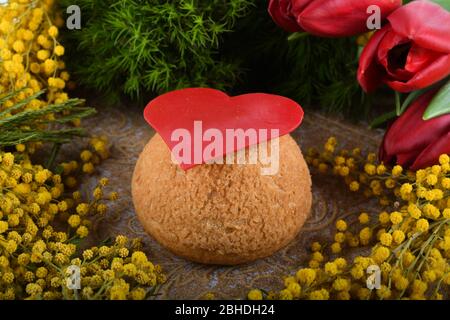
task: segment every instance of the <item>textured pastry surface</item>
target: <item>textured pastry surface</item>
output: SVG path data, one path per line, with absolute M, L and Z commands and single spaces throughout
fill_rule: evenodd
M 252 165 L 225 165 L 217 164 L 197 166 L 185 172 L 172 162 L 169 150 L 159 135 L 155 134 L 142 151 L 136 164 L 132 180 L 132 196 L 137 215 L 146 232 L 171 251 L 183 257 L 201 263 L 230 265 L 252 261 L 272 254 L 289 243 L 299 232 L 310 212 L 312 199 L 310 174 L 297 143 L 289 134 L 279 138 L 280 153 L 278 174 L 261 176 L 261 167 L 268 167 L 260 163 Z

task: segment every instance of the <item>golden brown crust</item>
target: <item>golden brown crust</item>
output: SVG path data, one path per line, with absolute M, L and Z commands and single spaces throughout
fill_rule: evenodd
M 262 165 L 222 165 L 218 164 L 197 166 L 185 172 L 172 162 L 169 149 L 157 133 L 145 147 L 137 162 L 132 181 L 132 195 L 137 215 L 145 230 L 159 242 L 173 252 L 188 259 L 202 263 L 232 265 L 247 262 L 270 255 L 289 243 L 296 236 L 303 225 L 310 211 L 312 199 L 310 174 L 299 148 L 294 140 L 288 135 L 280 137 L 280 165 L 278 174 L 271 176 L 262 176 L 260 170 Z

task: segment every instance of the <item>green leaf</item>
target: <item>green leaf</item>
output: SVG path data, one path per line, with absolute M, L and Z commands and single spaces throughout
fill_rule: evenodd
M 431 87 L 427 87 L 429 88 L 426 88 L 414 91 L 409 94 L 406 98 L 402 104 L 400 108 L 400 114 L 404 114 L 403 113 L 409 106 L 413 101 L 424 93 L 431 89 Z
M 425 120 L 429 120 L 436 117 L 446 114 L 450 113 L 450 81 L 448 81 L 434 97 L 430 103 L 428 107 L 424 113 L 423 118 Z
M 392 111 L 387 113 L 386 113 L 378 117 L 371 122 L 370 127 L 372 129 L 376 128 L 380 126 L 386 122 L 396 117 L 397 116 L 397 112 L 396 111 Z
M 431 1 L 436 3 L 438 4 L 448 11 L 450 11 L 450 0 L 431 0 Z

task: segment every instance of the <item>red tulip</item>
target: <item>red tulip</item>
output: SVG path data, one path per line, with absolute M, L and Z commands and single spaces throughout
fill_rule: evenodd
M 367 21 L 371 14 L 366 12 L 370 6 L 375 5 L 380 8 L 381 18 L 384 19 L 397 8 L 402 5 L 402 0 L 270 0 L 269 7 L 269 12 L 275 22 L 281 27 L 290 32 L 305 31 L 314 35 L 328 37 L 340 37 L 351 36 L 368 31 L 367 25 Z
M 392 164 L 396 163 L 412 170 L 424 168 L 438 163 L 439 156 L 442 154 L 450 154 L 450 114 L 445 115 L 425 121 L 422 118 L 424 112 L 438 90 L 433 90 L 422 95 L 390 126 L 385 135 L 380 150 L 380 160 L 387 164 Z
M 292 10 L 292 6 L 295 1 L 289 0 L 270 0 L 269 5 L 268 11 L 275 23 L 276 23 L 282 28 L 289 32 L 295 32 L 302 31 L 301 27 L 298 24 Z M 313 0 L 306 0 L 309 2 Z
M 358 80 L 365 91 L 369 92 L 374 90 L 384 82 L 396 91 L 403 92 L 408 92 L 427 87 L 450 75 L 450 13 L 435 3 L 420 0 L 411 2 L 395 11 L 386 19 L 390 22 L 374 34 L 364 49 L 359 61 Z

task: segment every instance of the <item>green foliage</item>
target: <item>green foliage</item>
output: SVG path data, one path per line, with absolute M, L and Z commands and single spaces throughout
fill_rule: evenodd
M 173 89 L 191 86 L 209 86 L 221 89 L 232 87 L 240 73 L 237 64 L 221 58 L 218 51 L 223 35 L 231 31 L 237 19 L 245 15 L 255 0 L 149 0 L 145 1 L 129 0 L 62 0 L 61 6 L 76 5 L 80 6 L 82 15 L 82 30 L 67 31 L 65 37 L 71 55 L 68 60 L 69 66 L 75 73 L 77 80 L 88 87 L 97 89 L 112 94 L 123 93 L 134 98 L 142 96 L 143 92 L 157 94 Z
M 25 110 L 23 107 L 31 101 L 39 97 L 44 92 L 42 91 L 25 99 L 11 107 L 0 112 L 0 147 L 13 146 L 20 143 L 33 142 L 50 142 L 58 144 L 66 143 L 76 136 L 82 136 L 86 133 L 80 128 L 57 128 L 55 125 L 65 124 L 76 119 L 80 119 L 86 117 L 95 113 L 95 109 L 87 107 L 80 107 L 84 100 L 76 99 L 71 99 L 59 104 L 48 105 L 38 110 Z M 12 92 L 0 98 L 0 106 L 6 101 L 14 97 L 17 92 Z M 54 115 L 50 118 L 47 116 Z
M 310 105 L 318 105 L 326 111 L 341 112 L 351 111 L 351 107 L 356 107 L 359 111 L 363 111 L 364 101 L 364 96 L 356 79 L 357 61 L 357 46 L 354 38 L 342 39 L 329 39 L 309 37 L 285 44 L 285 58 L 282 62 L 286 71 L 286 81 L 281 84 L 279 88 L 281 93 L 292 97 L 300 102 Z

